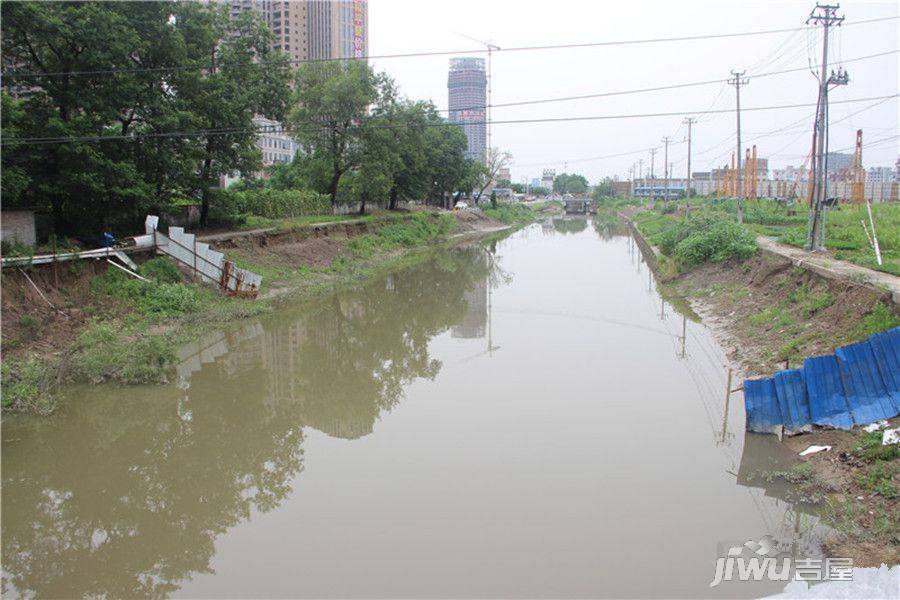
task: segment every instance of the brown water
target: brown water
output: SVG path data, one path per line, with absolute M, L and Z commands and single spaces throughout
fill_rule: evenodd
M 731 545 L 770 533 L 802 554 L 811 546 L 810 519 L 778 498 L 778 490 L 751 486 L 747 475 L 780 457 L 774 436 L 754 436 L 745 445 L 741 394 L 726 409 L 724 355 L 708 330 L 662 299 L 631 238 L 598 232 L 585 220 L 560 219 L 525 229 L 498 243 L 461 249 L 311 305 L 282 310 L 182 349 L 177 383 L 168 386 L 72 388 L 62 409 L 50 418 L 7 418 L 3 425 L 2 547 L 4 596 L 425 597 L 749 596 L 775 592 L 781 585 L 738 583 L 711 589 L 716 560 Z

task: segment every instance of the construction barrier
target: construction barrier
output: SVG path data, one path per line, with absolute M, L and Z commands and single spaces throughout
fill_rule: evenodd
M 775 433 L 782 429 L 788 434 L 810 429 L 814 425 L 847 429 L 900 415 L 900 326 L 874 335 L 865 341 L 838 348 L 833 355 L 807 358 L 801 368 L 783 370 L 768 378 L 744 381 L 746 427 L 750 432 Z

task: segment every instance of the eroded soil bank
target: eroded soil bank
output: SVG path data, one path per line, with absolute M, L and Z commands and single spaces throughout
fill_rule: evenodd
M 748 260 L 707 264 L 667 279 L 666 285 L 689 300 L 693 309 L 712 327 L 734 367 L 748 378 L 768 376 L 778 370 L 799 365 L 805 357 L 834 353 L 834 349 L 895 325 L 899 316 L 889 293 L 853 280 L 826 278 L 771 252 L 761 251 Z M 779 480 L 787 485 L 794 500 L 811 506 L 833 529 L 824 542 L 829 556 L 853 558 L 856 566 L 894 565 L 900 562 L 900 503 L 898 491 L 900 456 L 897 446 L 881 446 L 881 432 L 866 433 L 859 428 L 849 432 L 817 428 L 812 431 L 785 438 L 782 442 L 794 455 L 798 464 L 787 470 L 760 471 L 754 476 L 767 481 Z M 832 450 L 800 457 L 799 453 L 812 445 L 830 445 Z M 641 238 L 641 245 L 651 265 L 657 265 L 658 254 Z M 895 418 L 887 427 L 896 427 L 900 419 Z

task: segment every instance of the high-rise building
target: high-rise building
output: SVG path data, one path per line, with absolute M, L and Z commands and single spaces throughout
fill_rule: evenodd
M 364 58 L 368 53 L 368 0 L 229 0 L 230 14 L 233 19 L 245 11 L 253 10 L 260 14 L 274 34 L 273 49 L 285 52 L 292 59 L 294 68 L 307 59 Z
M 256 11 L 274 34 L 272 49 L 288 55 L 294 68 L 311 59 L 364 58 L 368 53 L 368 0 L 225 0 L 230 8 L 230 17 L 236 20 L 244 11 Z M 297 145 L 280 128 L 280 124 L 257 116 L 254 121 L 261 129 L 257 144 L 262 153 L 262 162 L 265 167 L 292 160 L 297 150 Z
M 308 53 L 310 59 L 337 58 L 362 58 L 368 54 L 368 0 L 308 0 L 309 23 L 308 30 Z
M 273 50 L 281 51 L 289 56 L 294 68 L 309 57 L 308 46 L 308 21 L 309 3 L 305 1 L 279 0 L 258 0 L 259 10 L 275 37 L 272 46 Z
M 467 138 L 467 158 L 481 161 L 485 159 L 486 143 L 486 84 L 485 59 L 466 57 L 464 58 L 451 58 L 448 81 L 449 107 L 449 122 L 460 124 Z

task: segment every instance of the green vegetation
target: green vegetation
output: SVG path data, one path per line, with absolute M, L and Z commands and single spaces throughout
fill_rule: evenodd
M 436 215 L 428 213 L 416 213 L 409 219 L 403 222 L 390 223 L 377 228 L 375 232 L 355 237 L 347 245 L 355 257 L 367 258 L 378 252 L 384 252 L 402 248 L 408 248 L 426 244 L 447 234 L 452 230 L 456 222 L 453 216 L 446 214 Z
M 147 282 L 136 279 L 117 269 L 110 269 L 103 275 L 96 277 L 92 283 L 95 292 L 129 302 L 141 315 L 164 317 L 182 314 L 196 310 L 199 302 L 196 288 L 182 283 Z
M 786 470 L 761 471 L 754 474 L 768 483 L 783 481 L 794 486 L 786 493 L 792 501 L 810 504 L 818 504 L 825 500 L 828 492 L 833 491 L 828 484 L 817 475 L 810 463 L 806 462 L 801 462 Z
M 525 223 L 534 219 L 536 213 L 552 205 L 559 206 L 559 203 L 547 202 L 541 202 L 537 203 L 526 204 L 518 203 L 498 203 L 496 207 L 483 207 L 484 214 L 502 223 L 510 225 Z
M 884 265 L 877 265 L 874 252 L 869 243 L 862 222 L 869 226 L 868 214 L 865 205 L 843 203 L 837 207 L 828 209 L 826 215 L 826 247 L 836 258 L 874 269 L 900 275 L 900 206 L 896 203 L 879 203 L 871 205 Z M 744 223 L 757 234 L 773 237 L 782 243 L 803 248 L 806 244 L 807 208 L 803 203 L 786 204 L 762 199 L 744 203 L 745 218 Z M 736 204 L 734 200 L 697 199 L 691 201 L 692 213 L 728 216 L 736 216 Z
M 834 302 L 834 298 L 830 292 L 826 290 L 819 292 L 812 291 L 808 284 L 804 284 L 791 292 L 788 297 L 789 301 L 793 304 L 799 305 L 803 317 L 807 318 L 818 311 L 831 306 Z
M 221 204 L 225 205 L 227 214 L 239 214 L 250 215 L 270 219 L 279 219 L 292 218 L 313 215 L 330 215 L 332 209 L 326 196 L 310 190 L 296 189 L 275 189 L 271 188 L 253 189 L 241 189 L 235 186 L 234 191 L 230 188 L 222 192 Z
M 50 392 L 55 385 L 54 366 L 52 362 L 36 357 L 29 357 L 22 360 L 5 357 L 0 366 L 2 373 L 2 409 L 41 414 L 49 414 L 54 409 L 54 403 Z
M 199 203 L 201 225 L 231 226 L 333 214 L 337 204 L 357 207 L 360 215 L 376 205 L 393 211 L 401 201 L 423 201 L 449 209 L 461 195 L 474 191 L 476 200 L 511 156 L 489 148 L 487 164 L 465 158 L 466 139 L 461 127 L 448 125 L 432 103 L 404 98 L 391 78 L 360 61 L 313 62 L 292 71 L 287 53 L 272 49 L 273 33 L 254 11 L 245 11 L 233 20 L 222 3 L 175 2 L 89 3 L 15 3 L 2 3 L 3 54 L 16 57 L 16 68 L 3 76 L 9 86 L 28 85 L 30 93 L 20 100 L 3 93 L 3 197 L 5 206 L 34 206 L 51 214 L 55 234 L 94 239 L 104 230 L 129 235 L 140 229 L 145 214 Z M 258 147 L 256 115 L 288 124 L 301 148 L 293 162 L 276 164 L 261 178 L 264 149 Z M 50 136 L 77 140 L 54 146 L 51 153 L 42 145 L 15 143 L 22 138 Z M 220 176 L 240 173 L 243 180 L 226 190 L 217 189 Z M 117 72 L 116 77 L 70 75 L 79 71 L 95 72 L 98 65 Z M 3 255 L 28 254 L 26 248 L 3 247 Z M 20 72 L 54 74 L 46 77 L 18 77 Z
M 28 205 L 49 211 L 55 233 L 86 237 L 99 235 L 100 227 L 131 234 L 151 208 L 174 205 L 187 196 L 202 204 L 202 220 L 206 222 L 219 176 L 234 171 L 249 173 L 259 170 L 261 153 L 257 147 L 253 115 L 282 120 L 290 95 L 290 63 L 285 53 L 271 51 L 272 33 L 258 16 L 248 11 L 231 20 L 226 5 L 187 2 L 79 3 L 52 2 L 42 3 L 10 2 L 0 5 L 3 25 L 2 52 L 17 57 L 15 72 L 3 74 L 6 84 L 28 86 L 29 94 L 21 101 L 4 96 L 3 200 L 5 206 Z M 49 136 L 79 140 L 53 146 L 17 144 L 16 139 Z M 142 134 L 163 134 L 155 143 L 145 143 Z M 16 73 L 52 74 L 43 78 L 19 77 Z M 72 75 L 76 72 L 95 72 L 100 64 L 105 72 L 94 75 Z M 183 137 L 164 135 L 180 130 L 194 132 Z M 97 143 L 96 138 L 124 138 Z M 14 174 L 8 187 L 7 174 Z
M 879 302 L 875 307 L 872 312 L 865 316 L 861 321 L 858 328 L 854 333 L 860 339 L 885 330 L 900 326 L 900 316 L 889 307 L 883 303 Z
M 864 460 L 868 462 L 891 461 L 900 458 L 900 447 L 897 445 L 882 445 L 882 439 L 883 435 L 881 431 L 868 432 L 862 431 L 858 436 L 856 450 L 857 454 Z
M 165 381 L 168 370 L 175 359 L 175 353 L 170 339 L 161 335 L 152 335 L 140 332 L 140 324 L 128 327 L 123 331 L 120 323 L 93 321 L 79 337 L 73 355 L 68 375 L 70 379 L 99 383 L 108 380 L 112 380 L 131 384 L 161 382 Z
M 896 485 L 893 480 L 897 474 L 898 469 L 896 464 L 883 461 L 879 461 L 865 469 L 859 472 L 857 476 L 857 481 L 861 487 L 889 499 L 894 499 L 900 496 Z
M 746 228 L 727 218 L 710 215 L 692 215 L 682 219 L 678 219 L 654 212 L 644 212 L 637 215 L 635 219 L 644 234 L 653 244 L 658 246 L 663 254 L 674 259 L 680 268 L 689 269 L 707 262 L 720 262 L 730 259 L 744 260 L 753 255 L 757 249 L 754 235 Z
M 138 273 L 152 282 L 138 280 L 115 268 L 91 278 L 90 300 L 82 303 L 86 315 L 94 312 L 91 307 L 103 305 L 102 317 L 97 317 L 79 332 L 61 355 L 49 357 L 25 356 L 21 358 L 4 357 L 2 379 L 3 410 L 48 414 L 55 407 L 57 386 L 62 382 L 77 381 L 96 383 L 106 381 L 133 384 L 163 382 L 169 377 L 176 358 L 174 348 L 196 338 L 209 328 L 218 328 L 240 319 L 258 315 L 270 310 L 277 300 L 275 296 L 254 300 L 226 297 L 210 286 L 186 282 L 175 263 L 167 257 L 156 257 L 139 266 Z M 300 267 L 265 253 L 232 251 L 237 263 L 265 276 L 267 284 L 278 283 L 291 290 L 293 299 L 310 297 L 396 267 L 414 262 L 441 248 L 456 224 L 456 218 L 450 213 L 415 212 L 371 215 L 364 218 L 370 233 L 350 238 L 346 245 L 350 253 L 337 257 L 330 266 Z M 534 218 L 549 202 L 515 209 L 517 223 Z M 40 322 L 26 314 L 18 324 L 26 336 L 40 336 Z M 296 224 L 298 218 L 281 221 Z
M 553 185 L 553 191 L 558 194 L 587 194 L 589 187 L 588 182 L 586 178 L 579 174 L 575 174 L 561 173 L 554 178 Z

